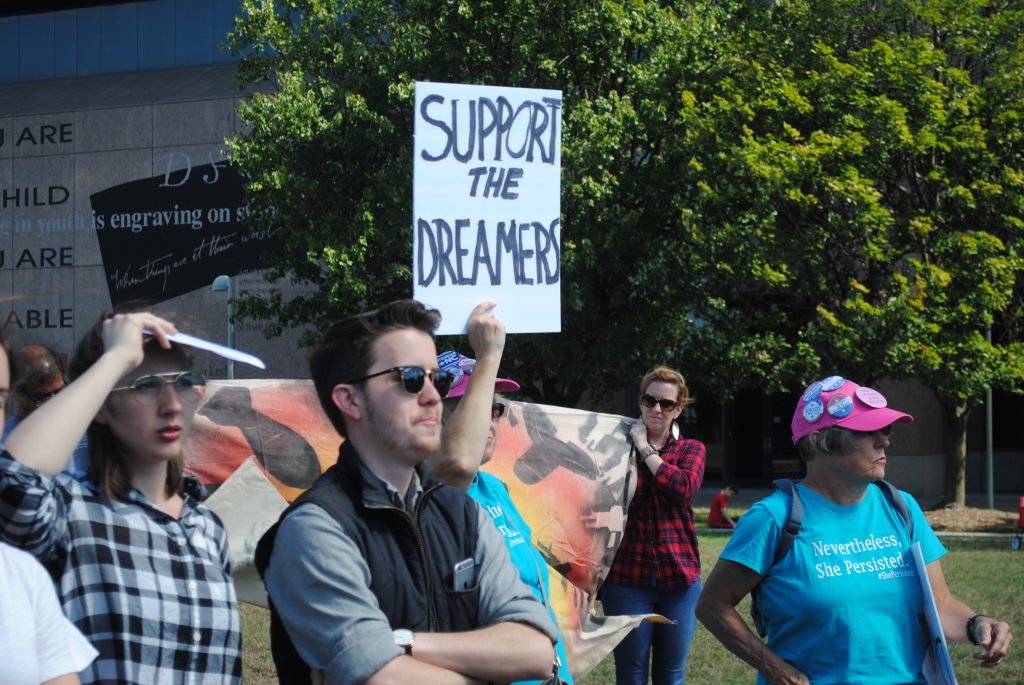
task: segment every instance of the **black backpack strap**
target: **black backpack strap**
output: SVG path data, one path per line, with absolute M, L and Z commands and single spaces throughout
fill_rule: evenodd
M 897 488 L 891 483 L 885 480 L 878 480 L 873 483 L 879 487 L 889 502 L 900 515 L 907 527 L 909 536 L 912 541 L 914 532 L 914 523 L 909 508 L 905 499 Z
M 804 510 L 801 499 L 795 488 L 795 482 L 791 479 L 776 479 L 772 484 L 774 488 L 783 492 L 789 496 L 790 502 L 787 518 L 782 528 L 782 534 L 771 565 L 764 575 L 776 564 L 787 555 L 801 529 Z M 758 589 L 756 586 L 751 593 L 751 606 L 750 610 L 752 619 L 759 636 L 763 638 L 767 635 L 766 627 L 758 609 Z
M 786 556 L 792 548 L 794 540 L 799 533 L 802 526 L 802 521 L 804 513 L 802 502 L 795 488 L 795 482 L 791 479 L 778 479 L 773 482 L 772 486 L 790 496 L 790 507 L 788 517 L 783 529 L 781 538 L 772 563 L 773 566 Z

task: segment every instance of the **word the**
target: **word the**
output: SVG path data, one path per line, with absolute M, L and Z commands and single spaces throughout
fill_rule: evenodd
M 560 219 L 555 219 L 546 226 L 539 221 L 520 221 L 498 222 L 496 229 L 488 229 L 485 220 L 478 220 L 475 232 L 470 228 L 472 221 L 467 218 L 454 220 L 454 228 L 444 219 L 438 218 L 430 221 L 417 219 L 417 260 L 420 286 L 429 286 L 436 278 L 439 285 L 476 285 L 481 265 L 486 269 L 490 285 L 501 285 L 503 256 L 510 255 L 512 262 L 514 283 L 518 285 L 553 284 L 559 281 L 560 248 L 559 243 Z M 535 278 L 527 275 L 527 263 L 530 259 L 534 262 Z M 465 237 L 464 232 L 473 232 Z
M 475 155 L 479 161 L 489 160 L 501 161 L 503 155 L 516 159 L 525 158 L 525 162 L 532 162 L 538 152 L 543 163 L 553 165 L 557 163 L 555 155 L 559 135 L 558 124 L 561 99 L 543 97 L 541 102 L 526 100 L 515 107 L 503 95 L 495 99 L 484 97 L 468 101 L 460 110 L 459 99 L 451 99 L 449 111 L 445 111 L 445 96 L 432 94 L 423 98 L 420 107 L 420 115 L 425 122 L 441 131 L 445 137 L 444 148 L 437 152 L 421 151 L 421 158 L 429 162 L 441 161 L 451 155 L 460 163 L 466 163 Z M 466 141 L 466 150 L 459 150 L 459 140 Z
M 470 196 L 476 197 L 479 180 L 486 174 L 486 179 L 483 184 L 483 197 L 490 197 L 492 192 L 495 197 L 511 200 L 518 198 L 518 192 L 511 191 L 518 186 L 518 182 L 523 176 L 523 168 L 511 168 L 507 169 L 498 167 L 478 167 L 470 170 L 469 175 L 473 180 L 470 192 Z

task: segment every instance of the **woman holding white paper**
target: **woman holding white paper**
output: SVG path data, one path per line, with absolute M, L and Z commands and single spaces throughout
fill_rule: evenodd
M 83 682 L 168 682 L 233 683 L 241 681 L 240 622 L 232 580 L 226 532 L 217 516 L 203 504 L 200 484 L 183 474 L 183 451 L 206 380 L 190 371 L 186 351 L 167 339 L 177 331 L 170 322 L 145 312 L 103 318 L 80 342 L 70 368 L 75 381 L 28 417 L 7 438 L 0 460 L 0 533 L 4 540 L 35 555 L 55 579 L 64 611 L 100 653 L 98 659 L 80 675 Z M 89 479 L 80 481 L 61 473 L 78 440 L 88 428 L 90 456 Z
M 706 583 L 697 610 L 698 618 L 727 648 L 759 671 L 758 684 L 926 684 L 922 668 L 928 639 L 922 624 L 924 597 L 911 560 L 910 545 L 919 542 L 945 638 L 949 641 L 973 643 L 981 647 L 974 655 L 984 666 L 996 666 L 1006 655 L 1012 638 L 1008 624 L 977 614 L 949 592 L 939 559 L 946 553 L 914 498 L 883 482 L 891 425 L 912 422 L 912 416 L 889 408 L 881 393 L 838 376 L 831 376 L 809 386 L 799 400 L 791 423 L 793 439 L 807 465 L 807 476 L 788 492 L 783 488 L 756 504 L 742 517 Z M 746 594 L 752 594 L 767 638 L 767 645 L 752 632 L 735 608 Z M 802 508 L 802 520 L 794 534 L 794 525 Z

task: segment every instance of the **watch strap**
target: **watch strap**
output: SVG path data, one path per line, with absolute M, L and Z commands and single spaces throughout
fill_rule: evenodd
M 987 616 L 980 614 L 975 614 L 966 622 L 966 631 L 969 641 L 974 645 L 979 646 L 982 644 L 976 633 L 978 619 L 983 618 L 987 618 Z

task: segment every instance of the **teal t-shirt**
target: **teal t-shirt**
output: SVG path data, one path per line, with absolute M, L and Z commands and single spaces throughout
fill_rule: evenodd
M 548 568 L 545 559 L 532 545 L 530 529 L 515 506 L 504 483 L 496 476 L 480 471 L 468 491 L 468 495 L 479 503 L 484 510 L 490 515 L 495 526 L 501 532 L 512 561 L 519 571 L 520 578 L 540 601 L 545 603 L 552 621 L 557 626 L 553 613 L 545 601 L 549 586 Z M 566 683 L 572 684 L 573 680 L 568 670 L 564 641 L 560 638 L 555 648 L 562 665 L 558 673 Z M 539 681 L 521 681 L 512 685 L 525 685 Z M 543 583 L 543 594 L 539 583 Z
M 919 540 L 926 565 L 946 554 L 914 498 L 903 492 L 914 523 L 914 537 L 910 540 L 905 522 L 878 487 L 870 486 L 860 504 L 841 507 L 803 486 L 797 485 L 804 510 L 802 527 L 786 557 L 771 566 L 789 510 L 789 497 L 779 491 L 757 503 L 742 517 L 720 557 L 749 567 L 764 577 L 759 586 L 759 609 L 767 627 L 768 647 L 807 676 L 814 685 L 852 683 L 865 684 L 924 684 L 921 668 L 925 653 L 926 639 L 922 626 L 922 595 L 907 548 Z M 768 682 L 759 674 L 758 683 Z

